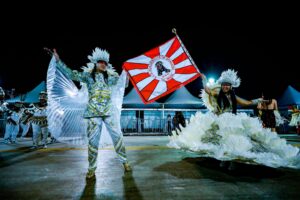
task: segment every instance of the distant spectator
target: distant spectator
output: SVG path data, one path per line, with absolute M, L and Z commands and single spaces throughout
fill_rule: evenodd
M 300 116 L 300 110 L 295 107 L 297 106 L 293 106 L 291 107 L 292 111 L 291 119 L 289 125 L 290 126 L 295 126 L 297 131 L 298 128 L 299 130 Z M 298 130 L 297 133 L 299 132 Z
M 172 120 L 173 126 L 174 131 L 175 129 L 177 136 L 178 134 L 177 129 L 180 130 L 178 119 L 176 114 L 175 114 Z
M 172 127 L 172 119 L 170 114 L 168 114 L 167 117 L 167 131 L 168 135 L 171 135 Z
M 263 99 L 263 101 L 257 105 L 257 108 L 261 111 L 260 116 L 261 119 L 265 128 L 271 128 L 272 132 L 276 132 L 276 120 L 274 112 L 276 109 L 278 112 L 277 102 L 274 98 L 273 100 L 269 95 L 264 94 L 262 97 Z
M 182 127 L 186 127 L 186 124 L 184 116 L 182 112 L 183 111 L 178 111 L 177 114 L 178 121 L 179 123 Z

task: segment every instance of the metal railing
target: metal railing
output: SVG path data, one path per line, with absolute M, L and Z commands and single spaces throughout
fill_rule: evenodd
M 160 118 L 152 119 L 129 119 L 123 118 L 121 121 L 121 126 L 123 133 L 158 133 L 167 134 L 168 132 L 168 124 L 167 119 L 158 119 Z M 173 129 L 172 123 L 168 123 L 171 125 L 171 129 Z

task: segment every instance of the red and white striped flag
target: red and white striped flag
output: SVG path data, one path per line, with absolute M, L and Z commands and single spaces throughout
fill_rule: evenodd
M 134 58 L 128 60 L 124 62 L 123 67 L 128 73 L 130 80 L 145 104 L 150 103 L 170 93 L 192 81 L 199 77 L 201 75 L 187 51 L 182 43 L 176 35 L 175 37 L 163 44 L 141 55 Z

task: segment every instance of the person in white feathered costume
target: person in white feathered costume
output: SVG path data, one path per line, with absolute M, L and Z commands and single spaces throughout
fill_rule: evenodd
M 109 62 L 109 53 L 105 50 L 96 47 L 91 56 L 87 56 L 91 63 L 88 63 L 83 72 L 72 70 L 65 65 L 61 60 L 55 49 L 53 51 L 46 49 L 53 57 L 50 63 L 48 71 L 48 82 L 51 87 L 47 86 L 49 93 L 55 92 L 55 85 L 51 83 L 52 79 L 55 78 L 55 72 L 52 73 L 52 65 L 56 67 L 62 74 L 70 79 L 83 83 L 83 89 L 86 89 L 88 93 L 88 100 L 87 104 L 84 104 L 85 108 L 83 115 L 83 118 L 87 120 L 88 153 L 89 168 L 86 177 L 88 179 L 94 179 L 97 166 L 98 149 L 100 144 L 100 138 L 104 124 L 112 140 L 119 159 L 123 164 L 125 171 L 131 171 L 131 168 L 128 162 L 120 126 L 120 112 L 123 99 L 125 81 L 127 76 L 123 72 L 120 77 L 114 70 Z M 79 110 L 81 106 L 69 98 L 68 97 L 69 102 L 67 102 L 68 106 L 77 105 Z M 72 91 L 71 90 L 67 93 L 74 93 L 73 95 L 80 95 L 84 93 L 79 93 L 71 87 Z M 80 122 L 78 119 L 79 115 L 74 115 L 76 119 L 71 119 Z M 47 117 L 51 120 L 51 115 L 55 115 L 58 114 L 54 112 Z M 54 102 L 56 104 L 60 104 L 64 101 L 63 97 L 58 103 Z M 64 115 L 64 110 L 60 110 L 59 114 Z M 70 131 L 70 135 L 76 135 L 71 131 Z M 56 135 L 57 130 L 54 130 L 54 135 Z M 62 135 L 58 135 L 58 140 Z M 50 97 L 56 97 L 50 94 Z M 53 78 L 49 75 L 53 74 Z M 65 91 L 68 88 L 64 88 Z M 82 99 L 79 96 L 78 99 Z M 62 125 L 60 128 L 64 128 Z M 67 130 L 73 130 L 69 128 Z M 59 134 L 63 134 L 60 131 Z M 70 137 L 67 134 L 66 137 Z
M 5 93 L 1 86 L 0 89 L 0 118 L 2 119 L 6 119 L 7 115 L 9 111 L 8 107 L 8 103 L 5 100 Z M 4 120 L 0 120 L 0 131 L 5 130 L 5 122 Z
M 295 107 L 297 106 L 292 106 L 292 116 L 290 121 L 289 126 L 296 126 L 296 128 L 300 128 L 297 126 L 300 126 L 300 110 Z
M 191 117 L 190 121 L 185 128 L 181 127 L 182 129 L 177 136 L 173 131 L 173 136 L 170 137 L 169 147 L 196 152 L 201 156 L 208 157 L 212 157 L 221 161 L 237 161 L 249 164 L 259 164 L 275 168 L 280 167 L 300 168 L 299 155 L 299 149 L 287 143 L 286 140 L 282 139 L 274 132 L 269 129 L 263 128 L 261 121 L 256 117 L 250 117 L 244 113 L 236 113 L 237 104 L 242 105 L 255 105 L 263 99 L 257 99 L 249 101 L 241 98 L 235 95 L 232 88 L 240 86 L 240 80 L 234 70 L 228 70 L 222 73 L 216 84 L 207 84 L 206 78 L 203 74 L 203 89 L 201 94 L 203 101 L 209 112 L 204 114 L 200 112 Z M 227 162 L 221 162 L 222 167 Z M 228 169 L 233 169 L 231 164 Z

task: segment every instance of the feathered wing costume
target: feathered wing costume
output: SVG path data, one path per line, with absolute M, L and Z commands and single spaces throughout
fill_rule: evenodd
M 178 130 L 179 136 L 174 131 L 167 146 L 179 149 L 187 150 L 195 152 L 204 157 L 212 157 L 224 161 L 237 161 L 252 164 L 260 164 L 275 168 L 280 167 L 300 168 L 300 161 L 299 150 L 298 148 L 286 143 L 286 140 L 281 138 L 275 133 L 268 129 L 263 128 L 259 119 L 247 116 L 245 113 L 232 114 L 227 112 L 220 115 L 215 114 L 217 107 L 217 103 L 215 99 L 207 94 L 205 91 L 202 91 L 202 98 L 205 105 L 209 110 L 209 112 L 204 114 L 198 111 L 190 120 L 186 127 L 181 127 L 181 131 Z M 217 82 L 217 84 L 209 85 L 211 90 L 220 90 L 220 82 Z M 225 80 L 230 83 L 237 79 L 233 78 L 232 80 Z M 222 77 L 218 80 L 222 80 Z
M 87 121 L 83 118 L 83 114 L 88 102 L 88 91 L 85 83 L 81 83 L 81 89 L 77 88 L 73 81 L 66 77 L 61 71 L 56 68 L 56 62 L 53 56 L 49 65 L 47 76 L 48 108 L 48 117 L 47 115 L 49 131 L 59 141 L 74 144 L 87 144 L 88 141 L 87 136 Z M 111 97 L 112 105 L 112 116 L 117 122 L 118 129 L 121 129 L 120 120 L 123 99 L 125 88 L 125 84 L 127 76 L 125 71 L 123 71 L 116 85 L 112 87 L 112 93 Z M 104 124 L 103 123 L 103 127 L 100 142 L 100 147 L 102 147 L 113 144 Z M 87 67 L 81 68 L 85 71 L 89 71 L 92 67 L 90 62 Z M 113 70 L 110 64 L 108 70 Z

